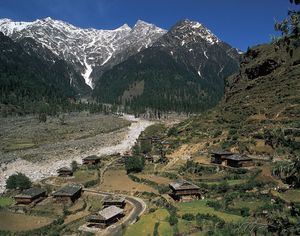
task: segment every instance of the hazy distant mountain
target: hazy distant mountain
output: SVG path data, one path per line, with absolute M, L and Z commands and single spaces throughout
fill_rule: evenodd
M 55 54 L 72 66 L 83 75 L 87 84 L 92 87 L 92 78 L 102 74 L 105 70 L 125 60 L 130 56 L 150 46 L 160 37 L 167 32 L 166 31 L 153 25 L 139 20 L 132 29 L 126 24 L 114 30 L 83 29 L 62 21 L 46 18 L 41 20 L 37 20 L 33 22 L 15 22 L 8 19 L 4 19 L 0 20 L 0 29 L 5 35 L 9 36 L 14 40 L 18 41 L 26 37 L 31 37 L 39 43 L 45 46 Z
M 148 107 L 169 110 L 178 110 L 197 111 L 209 108 L 217 103 L 222 97 L 224 90 L 224 78 L 232 74 L 238 70 L 239 66 L 239 52 L 226 43 L 217 38 L 213 33 L 200 23 L 187 20 L 179 22 L 160 38 L 150 47 L 132 56 L 122 63 L 114 67 L 109 71 L 105 72 L 97 81 L 93 95 L 99 102 L 119 103 L 130 105 L 136 109 Z

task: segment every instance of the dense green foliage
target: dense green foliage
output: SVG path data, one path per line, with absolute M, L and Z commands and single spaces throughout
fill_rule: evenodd
M 70 86 L 66 78 L 62 78 L 59 71 L 49 69 L 47 63 L 43 62 L 36 56 L 27 54 L 19 44 L 15 43 L 10 39 L 1 33 L 0 36 L 0 49 L 1 53 L 0 62 L 0 89 L 1 93 L 0 100 L 0 104 L 12 105 L 19 108 L 22 111 L 26 110 L 30 112 L 39 109 L 39 103 L 43 102 L 51 104 L 64 104 L 67 102 L 67 98 L 75 95 L 75 93 Z
M 144 169 L 145 163 L 145 161 L 143 157 L 137 156 L 129 156 L 131 157 L 127 157 L 125 161 L 125 168 L 128 174 L 134 172 L 132 173 L 140 172 Z
M 72 171 L 75 172 L 78 168 L 78 163 L 74 160 L 73 162 L 72 160 L 71 167 Z
M 10 176 L 9 177 L 6 182 L 6 188 L 9 189 L 21 189 L 21 190 L 25 189 L 30 188 L 32 184 L 29 178 L 25 175 L 21 173 L 17 173 Z
M 163 52 L 154 52 L 150 50 L 144 52 L 149 60 L 145 61 L 141 64 L 136 64 L 136 59 L 132 57 L 124 63 L 115 67 L 115 69 L 104 74 L 100 79 L 99 84 L 94 91 L 94 95 L 99 102 L 115 103 L 119 103 L 124 92 L 132 84 L 137 81 L 145 81 L 144 90 L 141 96 L 136 99 L 135 98 L 125 101 L 125 105 L 130 107 L 133 111 L 141 111 L 147 107 L 164 111 L 172 110 L 177 111 L 195 111 L 204 110 L 216 104 L 221 99 L 223 92 L 223 88 L 221 84 L 216 81 L 203 80 L 199 80 L 198 76 L 195 71 L 190 71 L 186 69 L 184 65 L 179 64 L 174 61 L 172 57 Z M 156 53 L 156 57 L 153 58 L 153 53 Z

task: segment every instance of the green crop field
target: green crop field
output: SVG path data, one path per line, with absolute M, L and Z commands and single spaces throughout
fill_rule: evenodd
M 169 216 L 168 210 L 164 209 L 159 209 L 154 212 L 143 216 L 142 216 L 138 222 L 133 225 L 129 226 L 125 234 L 125 236 L 142 236 L 153 235 L 154 227 L 154 226 L 156 222 L 160 222 L 160 224 L 158 230 L 159 234 L 164 236 L 173 235 L 171 227 L 167 221 L 167 219 Z
M 206 203 L 208 201 L 204 200 L 196 200 L 198 201 L 186 202 L 182 203 L 178 203 L 177 206 L 179 210 L 179 214 L 184 215 L 182 214 L 190 213 L 196 215 L 197 213 L 204 214 L 209 214 L 214 215 L 222 219 L 226 222 L 237 222 L 243 219 L 241 218 L 243 217 L 236 215 L 227 213 L 219 211 L 217 211 L 212 208 L 207 206 Z
M 9 197 L 0 197 L 0 207 L 3 207 L 11 205 L 14 203 L 14 199 Z

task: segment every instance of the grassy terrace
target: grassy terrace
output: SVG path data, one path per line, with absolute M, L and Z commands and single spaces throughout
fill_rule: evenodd
M 236 215 L 232 214 L 214 210 L 212 207 L 209 207 L 206 205 L 207 201 L 205 200 L 198 200 L 196 201 L 179 203 L 175 206 L 177 206 L 179 210 L 179 215 L 182 215 L 188 213 L 195 215 L 198 213 L 203 214 L 207 214 L 214 215 L 218 217 L 226 222 L 237 222 L 243 219 L 241 218 L 243 217 Z
M 13 204 L 14 203 L 14 199 L 10 197 L 0 197 L 0 208 L 3 207 L 5 207 Z
M 125 234 L 125 236 L 141 236 L 145 235 L 145 236 L 149 235 L 153 235 L 155 223 L 159 222 L 159 224 L 158 231 L 160 235 L 168 236 L 169 235 L 173 235 L 172 227 L 170 225 L 167 220 L 169 216 L 168 210 L 164 209 L 159 209 L 154 212 L 143 216 L 141 218 L 136 224 L 129 226 Z

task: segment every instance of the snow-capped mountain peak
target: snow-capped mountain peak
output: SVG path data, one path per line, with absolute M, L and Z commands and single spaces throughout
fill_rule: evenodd
M 129 27 L 128 24 L 125 23 L 125 24 L 115 30 L 123 30 L 130 31 L 131 29 L 130 25 Z
M 125 60 L 130 56 L 145 48 L 153 44 L 159 37 L 163 35 L 166 31 L 149 23 L 139 20 L 132 29 L 126 24 L 114 30 L 106 30 L 90 28 L 86 29 L 80 28 L 60 20 L 56 20 L 49 17 L 31 22 L 17 22 L 7 19 L 0 19 L 0 30 L 6 35 L 17 41 L 27 37 L 32 38 L 49 49 L 55 54 L 74 66 L 78 72 L 82 74 L 85 79 L 86 83 L 92 87 L 93 84 L 91 76 L 97 77 L 98 75 L 92 72 L 95 68 L 99 71 L 103 72 L 102 67 L 110 67 Z
M 182 39 L 186 42 L 185 38 L 189 38 L 193 40 L 194 40 L 195 36 L 197 38 L 201 38 L 211 44 L 219 43 L 220 41 L 211 31 L 202 24 L 196 21 L 192 21 L 187 19 L 180 21 L 170 30 L 172 31 L 176 34 L 181 35 Z

